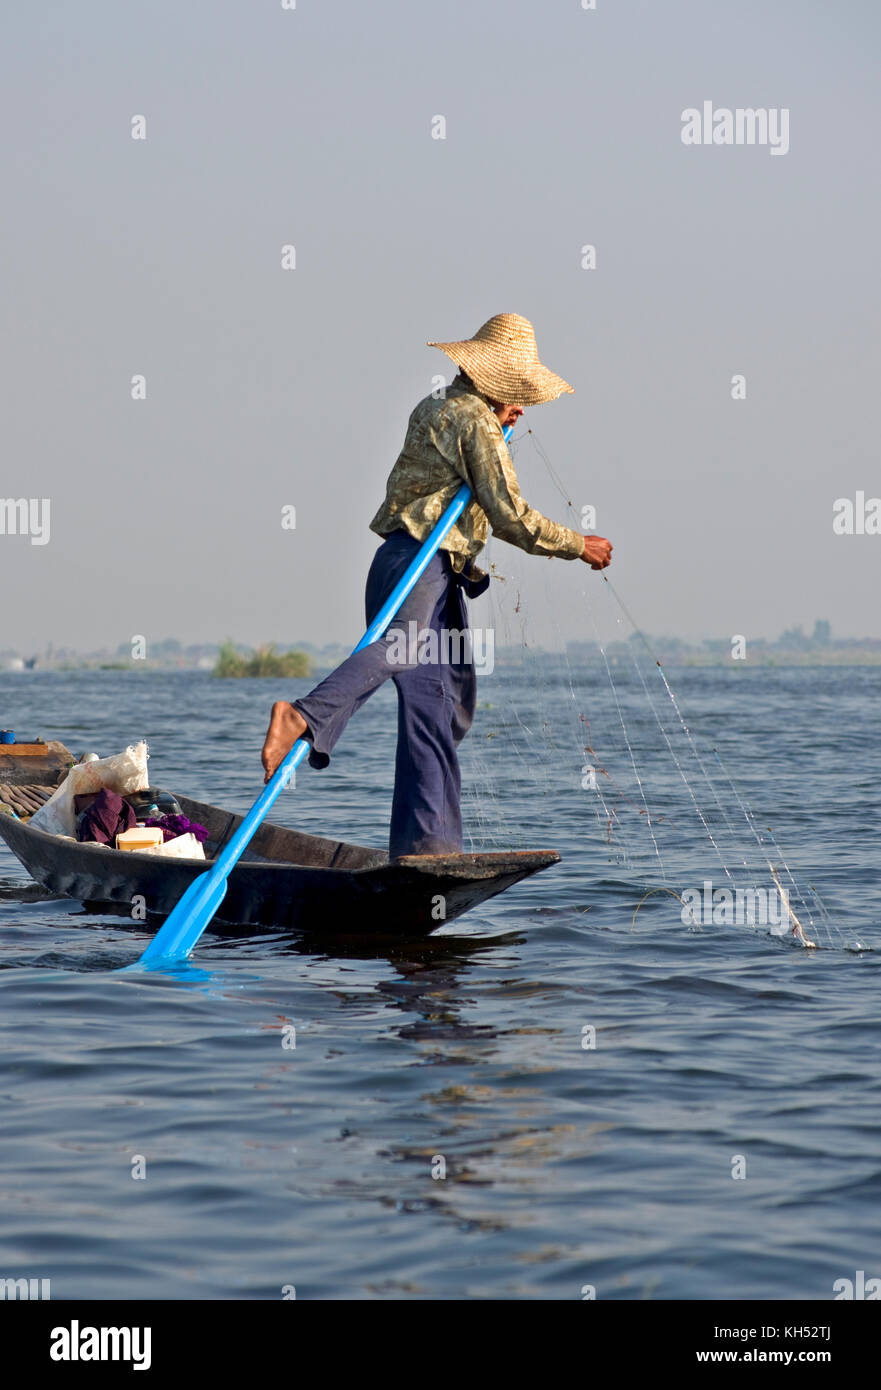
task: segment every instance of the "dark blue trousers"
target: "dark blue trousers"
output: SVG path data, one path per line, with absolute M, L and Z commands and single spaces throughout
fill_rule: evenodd
M 390 855 L 462 852 L 460 773 L 456 747 L 472 725 L 476 698 L 476 675 L 468 646 L 447 651 L 439 635 L 442 630 L 465 632 L 468 625 L 467 603 L 445 552 L 438 552 L 391 622 L 384 636 L 348 658 L 305 697 L 291 702 L 307 721 L 311 766 L 327 767 L 331 752 L 351 716 L 376 689 L 388 679 L 394 679 L 398 698 L 398 734 L 389 849 Z M 421 543 L 401 530 L 387 537 L 375 554 L 368 576 L 364 598 L 368 625 L 416 555 Z M 438 634 L 438 661 L 419 662 L 419 644 L 402 641 L 398 634 L 411 635 L 428 629 Z

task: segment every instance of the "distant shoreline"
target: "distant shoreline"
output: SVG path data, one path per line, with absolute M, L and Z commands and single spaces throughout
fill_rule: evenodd
M 702 668 L 715 669 L 822 668 L 826 667 L 853 668 L 881 666 L 881 649 L 851 648 L 821 652 L 761 650 L 738 660 L 726 654 L 699 651 L 665 652 L 662 646 L 657 646 L 656 655 L 666 669 Z M 212 675 L 214 668 L 204 664 L 150 660 L 124 662 L 83 658 L 22 669 L 0 665 L 0 675 L 29 675 L 68 674 L 80 672 L 135 673 L 182 673 Z M 496 648 L 495 660 L 496 668 L 516 669 L 538 658 L 549 665 L 577 668 L 592 667 L 603 658 L 599 652 L 564 652 L 531 646 L 527 648 Z M 313 663 L 308 677 L 279 673 L 236 675 L 240 679 L 307 679 L 316 681 L 332 671 L 347 653 L 342 653 L 338 659 Z M 613 666 L 633 665 L 633 658 L 626 644 L 605 647 L 606 656 Z

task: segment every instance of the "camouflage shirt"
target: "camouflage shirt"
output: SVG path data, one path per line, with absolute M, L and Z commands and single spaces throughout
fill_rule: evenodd
M 442 543 L 456 572 L 466 567 L 475 578 L 481 574 L 468 563 L 485 545 L 490 525 L 493 534 L 533 554 L 573 559 L 582 556 L 584 536 L 547 518 L 524 501 L 499 421 L 487 400 L 460 372 L 440 400 L 427 396 L 411 413 L 404 445 L 388 479 L 385 500 L 369 527 L 382 537 L 402 528 L 421 542 L 429 534 L 464 481 L 471 487 L 473 498 Z

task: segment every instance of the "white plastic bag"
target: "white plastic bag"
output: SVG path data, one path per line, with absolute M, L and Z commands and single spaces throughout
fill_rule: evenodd
M 160 845 L 140 851 L 147 854 L 160 856 L 205 859 L 205 852 L 202 844 L 191 831 L 168 840 Z
M 147 769 L 148 748 L 144 740 L 128 746 L 123 753 L 72 766 L 64 781 L 29 821 L 30 826 L 49 833 L 75 837 L 75 817 L 74 796 L 100 791 L 103 787 L 123 795 L 146 789 L 149 784 Z

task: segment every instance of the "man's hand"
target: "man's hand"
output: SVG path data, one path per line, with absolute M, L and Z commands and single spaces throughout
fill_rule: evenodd
M 581 558 L 595 570 L 602 570 L 611 563 L 612 544 L 605 538 L 594 536 L 585 536 L 583 552 Z

